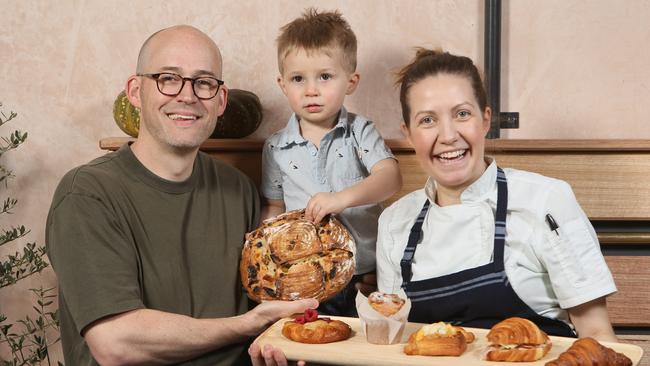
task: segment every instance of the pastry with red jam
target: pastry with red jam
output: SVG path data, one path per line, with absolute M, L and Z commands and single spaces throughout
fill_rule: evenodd
M 313 309 L 306 309 L 304 314 L 284 323 L 282 331 L 283 336 L 293 341 L 302 343 L 317 344 L 336 342 L 344 340 L 349 338 L 351 334 L 351 329 L 349 325 L 341 321 L 332 319 L 325 317 L 319 317 L 317 311 Z

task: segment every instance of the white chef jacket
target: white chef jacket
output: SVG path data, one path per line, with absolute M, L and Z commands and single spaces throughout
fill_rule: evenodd
M 508 185 L 507 230 L 504 253 L 504 268 L 515 293 L 532 309 L 542 316 L 568 321 L 567 309 L 615 292 L 616 288 L 610 271 L 605 262 L 594 230 L 587 217 L 578 204 L 571 188 L 566 182 L 530 172 L 505 168 Z M 494 222 L 497 195 L 496 174 L 496 162 L 488 158 L 489 166 L 480 178 L 461 193 L 461 204 L 440 207 L 435 202 L 435 182 L 429 178 L 424 188 L 406 195 L 386 209 L 380 217 L 376 255 L 377 263 L 378 289 L 383 292 L 394 293 L 400 289 L 402 281 L 400 264 L 411 228 L 426 199 L 432 203 L 423 223 L 421 240 L 417 247 L 412 264 L 412 282 L 445 275 L 491 263 L 493 252 Z M 546 214 L 551 214 L 559 226 L 556 233 L 551 231 L 545 219 Z

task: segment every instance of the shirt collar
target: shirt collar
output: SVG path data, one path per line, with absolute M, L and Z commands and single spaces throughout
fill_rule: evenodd
M 202 153 L 199 153 L 195 159 L 191 175 L 185 181 L 171 181 L 160 177 L 151 171 L 136 157 L 131 148 L 132 141 L 121 147 L 117 152 L 118 160 L 125 166 L 129 173 L 134 175 L 141 181 L 154 188 L 161 191 L 173 194 L 179 194 L 192 191 L 197 185 L 200 179 L 199 175 L 201 170 L 201 165 L 198 163 Z
M 461 195 L 461 203 L 480 202 L 488 198 L 495 190 L 497 167 L 495 159 L 486 156 L 485 159 L 488 165 L 482 176 L 464 190 Z M 424 187 L 425 193 L 431 204 L 435 204 L 436 182 L 430 177 L 429 177 Z
M 279 142 L 279 147 L 287 147 L 294 144 L 303 144 L 307 142 L 301 134 L 300 129 L 299 120 L 297 114 L 293 112 L 290 118 L 285 129 L 286 134 L 285 132 L 282 136 L 282 138 Z M 332 131 L 339 128 L 343 128 L 347 132 L 350 125 L 348 118 L 348 114 L 347 110 L 342 106 L 339 113 L 337 122 L 332 129 Z

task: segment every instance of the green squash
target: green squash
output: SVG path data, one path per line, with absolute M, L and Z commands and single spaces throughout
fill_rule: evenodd
M 121 130 L 130 136 L 137 137 L 140 123 L 140 117 L 139 112 L 129 101 L 124 91 L 118 94 L 113 106 L 113 116 L 115 121 Z
M 229 89 L 227 106 L 223 115 L 219 117 L 216 127 L 210 137 L 213 138 L 239 138 L 247 136 L 254 132 L 259 126 L 263 118 L 261 101 L 254 93 L 248 91 L 237 89 Z M 113 117 L 120 129 L 130 136 L 137 137 L 138 135 L 140 120 L 139 110 L 134 107 L 129 101 L 124 90 L 117 97 L 114 103 L 113 110 Z
M 229 89 L 227 106 L 223 115 L 219 117 L 217 124 L 210 138 L 239 138 L 247 136 L 254 132 L 259 126 L 263 118 L 261 101 L 255 94 L 249 91 L 237 89 Z

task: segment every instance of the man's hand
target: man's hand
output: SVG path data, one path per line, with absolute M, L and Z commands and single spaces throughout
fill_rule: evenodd
M 314 299 L 305 299 L 293 301 L 273 301 L 263 302 L 246 314 L 257 318 L 260 324 L 265 324 L 265 327 L 275 322 L 280 319 L 296 313 L 302 313 L 307 309 L 314 309 L 318 307 L 318 301 Z M 253 366 L 285 366 L 289 365 L 285 355 L 280 349 L 275 348 L 268 344 L 262 350 L 257 343 L 253 343 L 248 350 Z M 305 366 L 304 362 L 300 361 L 297 366 Z
M 355 288 L 367 297 L 371 293 L 377 290 L 377 280 L 376 273 L 372 272 L 368 273 L 362 275 L 361 280 L 355 284 Z
M 280 319 L 296 313 L 302 313 L 307 309 L 314 309 L 318 307 L 318 301 L 315 299 L 301 299 L 303 300 L 289 301 L 267 301 L 263 302 L 245 314 L 244 315 L 245 317 L 249 317 L 249 324 L 254 324 L 256 328 L 251 330 L 250 336 L 256 336 L 267 327 L 274 323 Z
M 304 366 L 306 365 L 304 361 L 293 362 L 289 363 L 283 352 L 279 349 L 275 348 L 269 344 L 265 345 L 263 351 L 257 343 L 253 343 L 248 350 L 253 366 L 286 366 L 291 365 Z
M 312 196 L 307 205 L 305 211 L 305 215 L 306 219 L 316 223 L 321 221 L 327 214 L 336 214 L 342 212 L 347 206 L 347 201 L 344 194 L 341 192 L 319 192 Z

